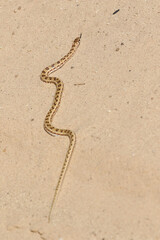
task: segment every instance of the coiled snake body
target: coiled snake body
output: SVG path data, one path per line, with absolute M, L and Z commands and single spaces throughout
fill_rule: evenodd
M 71 130 L 63 129 L 56 128 L 52 126 L 52 119 L 54 115 L 58 109 L 61 100 L 63 89 L 63 83 L 59 78 L 53 77 L 49 77 L 50 74 L 56 71 L 64 65 L 73 55 L 79 46 L 80 45 L 81 33 L 80 36 L 75 39 L 70 50 L 67 55 L 66 55 L 58 61 L 50 66 L 45 68 L 42 72 L 40 77 L 43 82 L 50 83 L 54 83 L 56 86 L 56 91 L 54 101 L 44 120 L 44 128 L 47 133 L 53 136 L 53 135 L 58 134 L 56 135 L 68 136 L 70 141 L 69 147 L 63 164 L 57 184 L 52 201 L 48 218 L 48 221 L 50 221 L 51 213 L 59 191 L 65 176 L 66 171 L 70 161 L 72 155 L 76 140 L 76 136 L 75 135 Z

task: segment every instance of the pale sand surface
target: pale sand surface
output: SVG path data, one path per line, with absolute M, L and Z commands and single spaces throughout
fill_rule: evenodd
M 129 1 L 121 0 L 106 1 L 90 0 L 41 0 L 37 1 L 1 0 L 0 5 L 0 13 L 1 17 L 0 28 L 1 36 L 0 41 L 1 67 L 0 124 L 1 131 L 0 144 L 0 239 L 19 240 L 83 240 L 160 240 L 160 86 L 160 8 L 159 1 L 139 0 Z M 68 52 L 73 41 L 81 33 L 83 34 L 81 44 L 73 58 L 60 70 L 55 75 L 63 80 L 65 87 L 60 108 L 54 119 L 53 125 L 62 128 L 69 128 L 77 134 L 77 144 L 60 194 L 53 212 L 50 224 L 46 221 L 56 184 L 68 145 L 68 137 L 52 137 L 43 130 L 43 122 L 46 114 L 52 103 L 56 87 L 41 82 L 39 76 L 43 68 L 55 62 Z M 116 15 L 112 14 L 116 9 L 121 9 Z

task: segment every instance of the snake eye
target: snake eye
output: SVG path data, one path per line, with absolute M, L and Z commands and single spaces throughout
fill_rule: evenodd
M 80 41 L 80 38 L 78 37 L 73 41 L 76 43 Z

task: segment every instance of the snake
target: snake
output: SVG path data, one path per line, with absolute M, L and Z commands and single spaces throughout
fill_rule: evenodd
M 68 53 L 58 61 L 55 63 L 45 68 L 42 72 L 40 76 L 40 78 L 43 82 L 48 83 L 52 83 L 56 86 L 56 90 L 53 103 L 46 116 L 44 122 L 44 130 L 49 134 L 52 136 L 59 135 L 63 136 L 67 136 L 69 139 L 69 145 L 61 171 L 59 177 L 55 190 L 52 200 L 50 209 L 48 217 L 48 222 L 50 222 L 51 214 L 52 214 L 52 210 L 57 198 L 59 192 L 62 186 L 62 184 L 64 180 L 71 158 L 76 142 L 76 136 L 74 132 L 70 130 L 57 128 L 52 125 L 52 120 L 60 105 L 61 100 L 63 91 L 64 83 L 59 79 L 60 78 L 48 76 L 52 73 L 63 67 L 66 62 L 73 56 L 80 44 L 80 42 L 82 34 L 81 34 L 73 41 L 72 46 Z

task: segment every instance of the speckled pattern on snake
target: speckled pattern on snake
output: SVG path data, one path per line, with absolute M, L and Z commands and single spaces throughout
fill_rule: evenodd
M 66 55 L 58 61 L 50 66 L 46 67 L 42 72 L 40 77 L 43 82 L 48 83 L 52 83 L 56 85 L 56 91 L 53 103 L 45 118 L 44 123 L 44 128 L 46 132 L 52 136 L 56 134 L 57 135 L 68 136 L 70 141 L 69 147 L 63 164 L 57 184 L 52 201 L 48 218 L 49 223 L 50 221 L 51 213 L 58 194 L 62 185 L 71 157 L 71 156 L 73 152 L 76 141 L 76 138 L 75 133 L 70 130 L 64 129 L 60 129 L 53 126 L 52 125 L 52 119 L 59 107 L 62 95 L 63 89 L 63 83 L 59 78 L 53 77 L 49 77 L 50 74 L 56 71 L 64 65 L 73 55 L 79 46 L 80 45 L 80 41 L 82 34 L 80 34 L 80 36 L 75 39 L 70 50 L 67 55 Z

